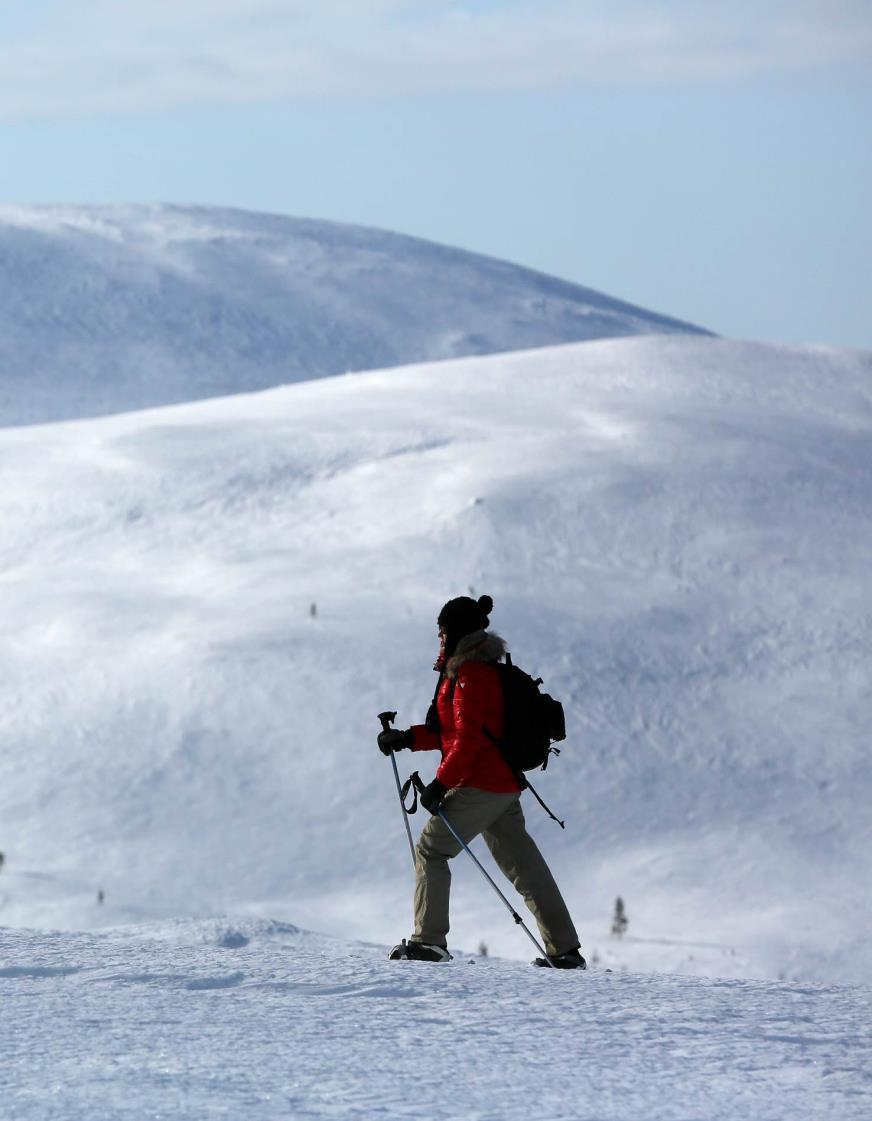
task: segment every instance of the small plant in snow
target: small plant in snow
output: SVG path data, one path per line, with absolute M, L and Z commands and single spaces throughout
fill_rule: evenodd
M 615 909 L 612 921 L 611 932 L 616 937 L 621 938 L 625 932 L 629 923 L 623 900 L 619 895 L 615 902 Z

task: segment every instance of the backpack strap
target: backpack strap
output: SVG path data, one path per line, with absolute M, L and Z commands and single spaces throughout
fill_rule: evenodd
M 558 823 L 562 829 L 565 829 L 565 821 L 561 821 L 550 809 L 529 781 L 525 775 L 521 774 L 517 776 L 524 789 L 529 789 L 533 795 L 551 819 Z
M 431 732 L 441 736 L 441 728 L 438 713 L 438 696 L 445 676 L 444 671 L 440 671 L 437 683 L 434 692 L 432 700 L 427 712 L 425 720 L 425 725 Z

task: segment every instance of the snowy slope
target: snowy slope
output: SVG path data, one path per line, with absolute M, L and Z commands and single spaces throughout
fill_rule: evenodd
M 167 924 L 63 936 L 0 930 L 0 991 L 4 1032 L 0 1063 L 0 1098 L 4 1115 L 19 1121 L 114 1121 L 144 1118 L 367 1119 L 391 1121 L 425 1115 L 435 1121 L 813 1121 L 866 1121 L 872 1108 L 870 1077 L 870 992 L 864 989 L 626 974 L 553 972 L 490 958 L 438 966 L 386 962 L 381 947 L 345 944 L 277 923 L 217 921 Z
M 257 389 L 349 371 L 606 337 L 698 330 L 577 286 L 503 262 L 388 232 L 352 226 L 214 208 L 172 206 L 7 208 L 0 206 L 0 426 L 104 414 Z
M 526 813 L 569 899 L 589 954 L 610 965 L 726 976 L 836 981 L 872 979 L 870 873 L 872 601 L 872 355 L 676 337 L 601 342 L 337 378 L 183 407 L 0 433 L 0 557 L 6 623 L 0 646 L 0 841 L 0 923 L 77 927 L 232 911 L 387 944 L 408 933 L 411 868 L 389 765 L 374 748 L 378 711 L 397 708 L 401 726 L 423 716 L 433 685 L 435 615 L 443 600 L 472 586 L 495 597 L 494 627 L 567 705 L 570 733 L 563 755 L 541 780 L 542 792 L 569 821 L 564 834 L 531 803 Z M 525 958 L 529 947 L 472 868 L 456 867 L 453 946 Z M 607 938 L 615 895 L 626 898 L 631 928 L 622 944 Z

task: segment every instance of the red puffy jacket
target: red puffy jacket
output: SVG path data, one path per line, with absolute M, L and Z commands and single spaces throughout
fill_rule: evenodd
M 436 699 L 441 734 L 434 733 L 424 725 L 413 726 L 413 750 L 442 749 L 442 760 L 435 777 L 447 788 L 467 786 L 498 793 L 520 792 L 521 787 L 496 746 L 484 733 L 484 727 L 499 739 L 503 732 L 503 695 L 498 671 L 493 664 L 482 661 L 466 661 L 457 669 L 455 677 L 445 676 Z

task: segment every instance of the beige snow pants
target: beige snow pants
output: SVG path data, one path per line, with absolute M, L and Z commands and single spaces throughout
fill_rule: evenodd
M 561 954 L 579 945 L 579 939 L 563 898 L 537 845 L 527 831 L 518 793 L 501 794 L 469 787 L 460 787 L 450 790 L 442 804 L 443 811 L 460 837 L 467 843 L 480 833 L 499 868 L 521 895 L 537 922 L 547 955 Z M 438 815 L 433 814 L 423 829 L 416 848 L 416 883 L 414 901 L 415 930 L 411 940 L 445 946 L 449 927 L 449 900 L 451 877 L 448 861 L 463 850 Z

